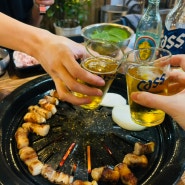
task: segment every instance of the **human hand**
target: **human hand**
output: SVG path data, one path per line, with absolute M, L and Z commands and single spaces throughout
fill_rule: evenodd
M 182 91 L 180 92 L 170 96 L 164 96 L 150 93 L 146 92 L 133 92 L 131 96 L 132 100 L 144 106 L 162 110 L 168 114 L 175 120 L 176 120 L 183 129 L 185 129 L 185 121 L 184 123 L 185 117 L 184 111 L 185 109 L 185 73 L 183 70 L 185 70 L 185 55 L 176 55 L 171 57 L 170 64 L 174 66 L 180 66 L 182 70 L 181 71 L 175 69 L 170 72 L 170 81 L 174 81 L 173 82 L 169 87 L 169 92 L 171 88 L 177 90 L 177 88 Z
M 103 86 L 105 83 L 102 78 L 92 74 L 81 68 L 80 64 L 75 60 L 84 57 L 88 54 L 84 46 L 73 41 L 65 37 L 56 35 L 51 33 L 47 30 L 39 28 L 23 23 L 12 18 L 0 12 L 0 20 L 2 26 L 3 25 L 4 29 L 0 29 L 0 34 L 2 37 L 0 40 L 0 45 L 10 48 L 14 50 L 20 51 L 32 56 L 38 60 L 45 70 L 53 79 L 60 99 L 77 105 L 82 104 L 87 104 L 91 102 L 91 98 L 79 98 L 73 95 L 72 91 L 74 91 L 91 96 L 101 96 L 102 92 L 100 89 L 87 86 L 77 81 L 79 79 L 89 84 L 97 86 Z
M 99 77 L 88 72 L 80 67 L 76 60 L 83 57 L 88 54 L 84 46 L 73 41 L 65 37 L 64 37 L 51 34 L 46 37 L 46 39 L 40 48 L 40 50 L 36 53 L 33 54 L 37 56 L 35 56 L 54 81 L 56 86 L 57 91 L 61 100 L 70 102 L 77 105 L 82 104 L 87 104 L 91 102 L 91 99 L 87 98 L 79 98 L 73 95 L 72 92 L 73 91 L 77 92 L 91 96 L 101 96 L 103 92 L 99 89 L 89 87 L 76 81 L 79 79 L 89 84 L 94 84 L 92 85 L 100 86 L 104 85 L 103 79 Z
M 131 97 L 133 101 L 144 106 L 162 110 L 172 117 L 173 119 L 177 121 L 180 126 L 184 129 L 185 129 L 185 121 L 184 123 L 185 117 L 185 112 L 184 114 L 185 106 L 185 102 L 184 104 L 185 96 L 185 90 L 184 90 L 179 93 L 171 96 L 164 96 L 150 93 L 146 92 L 135 92 L 131 94 Z

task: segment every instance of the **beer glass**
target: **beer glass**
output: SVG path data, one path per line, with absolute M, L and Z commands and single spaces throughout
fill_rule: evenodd
M 103 78 L 105 82 L 105 85 L 100 87 L 95 87 L 101 89 L 103 93 L 103 96 L 92 96 L 90 97 L 92 101 L 90 104 L 81 105 L 82 108 L 93 110 L 99 107 L 100 104 L 105 94 L 106 94 L 110 87 L 117 73 L 117 71 L 123 59 L 123 53 L 120 47 L 110 42 L 102 40 L 88 40 L 86 44 L 86 48 L 89 54 L 89 56 L 87 56 L 82 60 L 81 65 L 84 69 Z M 77 92 L 73 92 L 76 96 L 81 97 L 88 96 Z M 78 80 L 79 82 L 83 83 L 85 83 L 79 80 Z M 92 87 L 92 85 L 88 84 L 86 85 L 88 85 Z
M 147 48 L 145 49 L 139 49 L 133 50 L 125 54 L 125 58 L 124 66 L 126 71 L 126 75 L 127 89 L 129 105 L 130 105 L 131 116 L 135 123 L 139 124 L 143 126 L 149 127 L 157 125 L 163 122 L 165 115 L 165 113 L 161 110 L 146 107 L 138 104 L 131 100 L 131 94 L 133 92 L 142 91 L 146 91 L 152 93 L 163 95 L 168 95 L 168 86 L 169 80 L 168 75 L 169 77 L 170 66 L 169 61 L 171 57 L 171 53 L 166 50 L 158 48 Z

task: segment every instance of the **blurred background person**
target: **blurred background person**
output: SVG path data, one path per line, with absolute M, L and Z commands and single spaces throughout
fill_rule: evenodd
M 1 12 L 7 15 L 24 23 L 32 25 L 38 27 L 40 27 L 41 22 L 43 18 L 43 15 L 40 14 L 39 5 L 43 5 L 47 7 L 45 8 L 49 8 L 54 2 L 54 0 L 0 0 L 0 12 Z

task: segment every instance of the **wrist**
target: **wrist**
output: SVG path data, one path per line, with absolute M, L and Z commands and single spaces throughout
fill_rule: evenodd
M 46 40 L 50 37 L 51 33 L 48 30 L 36 28 L 34 27 L 32 31 L 30 31 L 30 38 L 31 38 L 28 44 L 28 47 L 30 55 L 36 57 L 34 58 L 39 58 L 43 56 L 44 54 L 43 48 L 44 48 L 46 44 Z M 31 51 L 30 49 L 31 47 Z

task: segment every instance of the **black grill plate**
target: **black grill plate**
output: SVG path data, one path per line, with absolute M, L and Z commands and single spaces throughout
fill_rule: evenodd
M 185 157 L 185 133 L 167 114 L 164 122 L 161 125 L 138 132 L 127 131 L 119 127 L 112 121 L 111 114 L 112 108 L 101 107 L 96 111 L 86 111 L 78 107 L 68 103 L 60 102 L 58 108 L 57 114 L 47 121 L 51 126 L 50 132 L 46 137 L 42 137 L 31 134 L 29 135 L 30 145 L 36 150 L 40 160 L 46 163 L 51 164 L 54 168 L 69 174 L 74 173 L 74 179 L 91 180 L 90 176 L 87 172 L 87 164 L 86 149 L 89 144 L 91 148 L 92 168 L 108 165 L 113 166 L 122 161 L 125 154 L 133 151 L 134 143 L 138 141 L 145 142 L 154 141 L 156 144 L 155 152 L 147 156 L 149 160 L 149 166 L 145 169 L 135 169 L 134 174 L 138 177 L 140 185 L 162 185 L 166 184 L 171 185 L 176 183 L 184 171 Z M 51 184 L 48 180 L 44 179 L 41 175 L 33 176 L 29 173 L 27 168 L 21 160 L 20 160 L 16 146 L 14 135 L 18 127 L 22 125 L 23 121 L 23 117 L 27 111 L 29 105 L 38 104 L 38 100 L 48 93 L 51 89 L 55 88 L 52 80 L 48 75 L 44 75 L 21 86 L 3 100 L 0 104 L 0 140 L 1 144 L 0 159 L 0 184 L 10 185 L 19 184 L 23 185 L 26 184 L 32 185 Z M 121 75 L 118 75 L 111 87 L 109 92 L 119 93 L 126 98 L 127 95 L 125 77 Z M 65 162 L 63 166 L 58 169 L 58 164 L 68 148 L 75 141 L 76 146 Z M 77 165 L 77 170 L 72 172 L 73 163 Z M 106 149 L 108 147 L 112 152 L 111 156 Z

